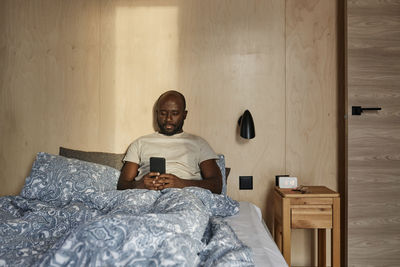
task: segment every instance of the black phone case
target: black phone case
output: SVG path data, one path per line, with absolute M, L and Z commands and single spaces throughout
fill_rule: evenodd
M 163 174 L 166 172 L 165 168 L 166 170 L 165 162 L 166 164 L 165 158 L 159 157 L 150 157 L 150 172 L 160 172 L 158 173 Z

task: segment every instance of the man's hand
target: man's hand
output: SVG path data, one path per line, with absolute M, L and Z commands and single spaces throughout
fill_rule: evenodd
M 161 188 L 163 185 L 159 180 L 160 173 L 156 172 L 151 172 L 147 174 L 141 179 L 143 181 L 144 187 L 145 188 L 151 190 L 160 190 L 164 188 Z
M 156 179 L 155 183 L 157 186 L 158 190 L 161 190 L 167 188 L 183 188 L 188 185 L 188 180 L 185 180 L 178 177 L 172 174 L 160 174 Z

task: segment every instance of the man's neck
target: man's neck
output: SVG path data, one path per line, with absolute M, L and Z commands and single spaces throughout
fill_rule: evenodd
M 162 134 L 161 135 L 169 137 L 178 136 L 184 133 L 183 129 L 182 131 L 175 133 L 171 135 L 166 134 L 159 131 L 158 130 L 158 134 Z

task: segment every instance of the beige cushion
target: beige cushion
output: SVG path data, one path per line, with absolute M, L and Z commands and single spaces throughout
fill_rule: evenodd
M 69 158 L 73 158 L 81 160 L 100 164 L 109 166 L 114 168 L 118 170 L 121 170 L 123 165 L 123 161 L 122 160 L 125 154 L 120 154 L 101 152 L 90 152 L 60 147 L 59 151 L 59 155 L 62 156 Z

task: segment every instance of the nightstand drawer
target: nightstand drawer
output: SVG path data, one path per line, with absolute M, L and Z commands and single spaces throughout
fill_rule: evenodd
M 293 198 L 291 199 L 291 203 L 292 207 L 294 205 L 332 205 L 333 203 L 333 202 L 332 198 Z
M 332 228 L 332 205 L 292 205 L 291 210 L 291 227 L 294 228 Z

